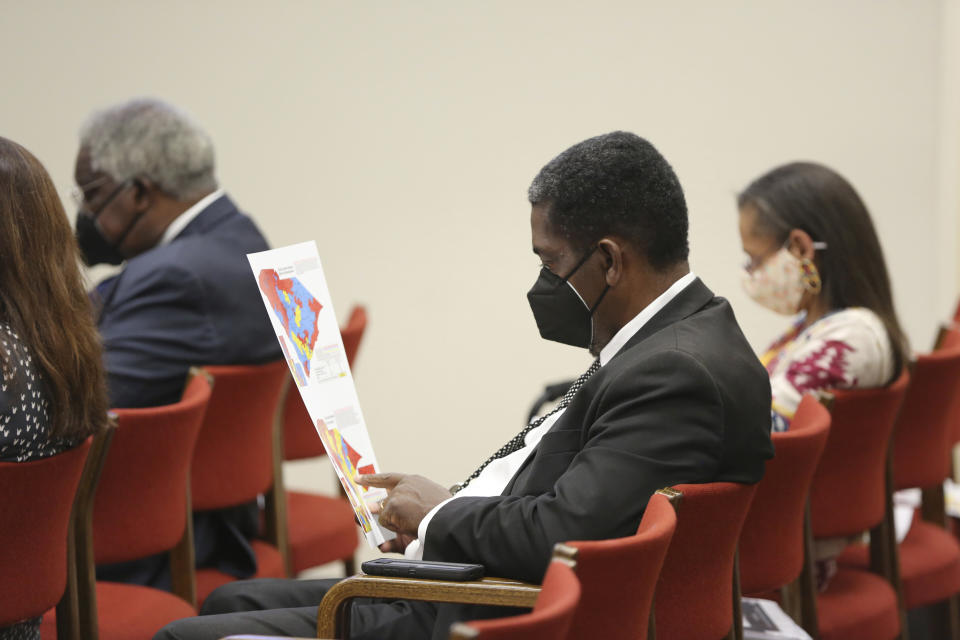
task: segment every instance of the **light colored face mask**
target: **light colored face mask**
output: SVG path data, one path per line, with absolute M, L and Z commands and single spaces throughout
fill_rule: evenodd
M 804 292 L 819 293 L 821 286 L 820 278 L 816 268 L 810 260 L 797 258 L 786 247 L 782 247 L 778 252 L 766 260 L 758 267 L 750 271 L 744 269 L 741 279 L 741 283 L 746 293 L 759 304 L 777 313 L 785 315 L 797 314 Z M 826 243 L 814 242 L 814 249 L 826 249 Z

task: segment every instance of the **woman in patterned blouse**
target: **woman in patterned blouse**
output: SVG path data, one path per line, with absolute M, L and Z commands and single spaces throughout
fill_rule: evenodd
M 743 276 L 744 289 L 760 304 L 783 314 L 795 317 L 789 329 L 760 357 L 770 374 L 772 391 L 772 430 L 786 431 L 803 394 L 834 388 L 882 387 L 895 379 L 909 356 L 907 341 L 895 314 L 887 268 L 869 213 L 856 191 L 843 177 L 826 167 L 812 163 L 792 163 L 774 169 L 753 181 L 739 197 L 739 225 L 743 248 L 749 258 Z
M 78 262 L 79 256 L 73 233 L 49 175 L 37 159 L 21 146 L 0 136 L 0 368 L 0 462 L 19 462 L 54 455 L 68 449 L 103 427 L 106 421 L 107 399 L 100 346 L 89 301 L 85 293 Z M 0 640 L 39 639 L 39 618 L 0 629 Z M 16 514 L 4 514 L 0 526 L 17 526 Z
M 909 355 L 908 343 L 895 314 L 888 274 L 880 245 L 867 209 L 854 188 L 838 173 L 815 163 L 792 163 L 774 169 L 752 182 L 738 198 L 740 235 L 748 259 L 743 276 L 744 289 L 760 304 L 782 314 L 795 316 L 790 328 L 760 357 L 770 376 L 772 396 L 772 431 L 787 431 L 803 394 L 838 388 L 882 387 L 897 378 Z M 851 540 L 844 538 L 815 540 L 817 584 L 823 590 L 836 571 L 836 558 Z

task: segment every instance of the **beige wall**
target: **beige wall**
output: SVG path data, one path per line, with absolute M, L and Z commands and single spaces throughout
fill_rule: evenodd
M 941 52 L 940 183 L 940 205 L 942 237 L 940 249 L 941 259 L 941 271 L 946 272 L 954 271 L 957 275 L 952 284 L 960 283 L 960 261 L 955 258 L 960 245 L 960 2 L 952 0 L 943 4 L 941 40 Z M 944 286 L 941 290 L 941 296 L 948 298 L 956 292 Z
M 945 188 L 943 166 L 956 159 L 957 147 L 944 147 L 942 135 L 957 118 L 942 107 L 951 80 L 942 63 L 942 15 L 956 10 L 949 0 L 895 2 L 812 0 L 805 2 L 329 2 L 58 2 L 1 0 L 0 57 L 3 71 L 2 132 L 36 151 L 65 195 L 70 185 L 77 127 L 90 109 L 135 95 L 158 95 L 188 108 L 211 132 L 217 144 L 221 182 L 277 244 L 316 239 L 340 317 L 355 301 L 368 304 L 372 322 L 356 368 L 360 397 L 383 467 L 420 471 L 445 483 L 460 479 L 520 427 L 528 402 L 543 382 L 576 375 L 590 362 L 586 353 L 539 340 L 524 294 L 537 275 L 537 261 L 530 252 L 525 188 L 540 166 L 568 145 L 594 134 L 624 127 L 649 137 L 673 164 L 686 188 L 690 207 L 693 268 L 717 292 L 730 298 L 752 343 L 762 345 L 785 323 L 746 300 L 737 283 L 741 254 L 735 227 L 734 193 L 773 164 L 799 158 L 823 160 L 851 178 L 870 206 L 884 244 L 903 321 L 918 348 L 927 347 L 936 321 L 953 305 L 958 277 L 955 189 Z

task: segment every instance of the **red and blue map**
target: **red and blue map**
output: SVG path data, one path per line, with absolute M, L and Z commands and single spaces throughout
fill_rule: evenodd
M 311 361 L 318 336 L 319 313 L 323 306 L 296 277 L 281 279 L 274 269 L 265 269 L 260 272 L 258 279 L 260 289 L 269 301 L 271 308 L 283 327 L 284 331 L 294 346 L 298 367 L 294 371 L 299 383 L 302 378 L 305 382 L 309 377 Z
M 364 508 L 362 495 L 370 489 L 359 485 L 353 480 L 357 474 L 366 474 L 375 473 L 375 467 L 371 464 L 357 467 L 363 456 L 353 448 L 343 437 L 338 429 L 328 429 L 323 420 L 317 420 L 317 430 L 320 435 L 331 460 L 339 467 L 341 483 L 351 500 L 357 508 L 355 510 L 361 525 L 365 533 L 372 530 Z

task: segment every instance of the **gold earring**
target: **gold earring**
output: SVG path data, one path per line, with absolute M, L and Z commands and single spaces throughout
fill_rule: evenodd
M 801 280 L 807 292 L 815 295 L 820 293 L 822 289 L 822 282 L 818 271 L 816 267 L 810 259 L 806 258 L 801 260 Z

